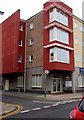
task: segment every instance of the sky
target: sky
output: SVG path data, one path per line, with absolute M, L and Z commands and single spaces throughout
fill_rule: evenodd
M 4 13 L 4 15 L 0 15 L 0 23 L 2 22 L 10 16 L 16 11 L 19 9 L 21 10 L 20 18 L 25 20 L 29 18 L 35 14 L 41 11 L 42 9 L 43 11 L 43 4 L 47 2 L 48 1 L 50 0 L 0 0 L 0 11 L 3 11 Z M 61 1 L 69 6 L 73 9 L 73 14 L 75 15 L 81 19 L 82 19 L 82 3 L 84 0 L 61 0 Z

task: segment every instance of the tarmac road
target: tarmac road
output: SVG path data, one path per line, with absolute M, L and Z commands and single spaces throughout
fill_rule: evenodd
M 78 101 L 68 100 L 62 101 L 64 100 L 44 100 L 40 99 L 42 100 L 39 99 L 29 98 L 14 96 L 7 95 L 3 95 L 2 99 L 3 101 L 4 102 L 12 104 L 20 105 L 23 106 L 23 110 L 19 113 L 9 117 L 7 118 L 13 118 L 10 120 L 13 120 L 15 118 L 21 118 L 19 119 L 24 118 L 24 119 L 28 118 L 63 118 L 67 119 L 66 118 L 68 119 L 69 114 L 72 109 L 77 106 Z M 8 119 L 6 118 L 5 118 L 6 120 Z

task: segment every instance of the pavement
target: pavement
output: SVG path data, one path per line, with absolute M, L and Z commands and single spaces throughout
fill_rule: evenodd
M 36 99 L 49 100 L 66 100 L 77 99 L 81 99 L 84 95 L 83 93 L 58 93 L 48 94 L 44 95 L 44 94 L 31 93 L 27 92 L 26 93 L 22 92 L 18 92 L 20 93 L 16 92 L 12 92 L 4 91 L 3 90 L 2 95 L 16 96 L 24 98 L 32 98 Z M 0 103 L 0 118 L 4 118 L 9 116 L 8 115 L 10 116 L 12 112 L 13 114 L 18 112 L 21 110 L 22 110 L 22 106 L 14 105 L 1 102 Z

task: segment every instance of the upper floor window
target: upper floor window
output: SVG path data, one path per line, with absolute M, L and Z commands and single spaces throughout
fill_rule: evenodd
M 83 32 L 84 32 L 84 26 L 80 26 L 80 31 Z
M 20 31 L 23 31 L 23 25 L 20 24 L 20 29 L 19 27 Z
M 79 54 L 75 54 L 75 59 L 77 63 L 79 60 Z
M 33 55 L 29 55 L 29 62 L 33 62 Z
M 33 27 L 33 22 L 31 22 L 30 25 L 30 30 L 33 29 L 34 25 Z
M 82 56 L 82 61 L 84 64 L 84 56 Z
M 77 37 L 75 37 L 75 44 L 78 44 L 78 40 L 79 41 Z
M 22 62 L 22 57 L 23 56 L 19 55 L 18 60 L 18 62 Z
M 67 26 L 68 26 L 68 15 L 67 15 L 63 12 L 59 10 L 58 11 L 55 7 L 54 9 L 50 10 L 49 15 L 49 22 L 56 21 L 57 21 Z
M 64 63 L 68 63 L 69 65 L 69 51 L 67 51 L 67 50 L 56 47 L 52 48 L 50 50 L 50 62 L 55 62 L 55 61 Z
M 50 30 L 50 42 L 54 41 L 55 40 L 56 40 L 63 43 L 68 44 L 69 44 L 69 37 L 68 32 L 65 31 L 55 27 L 51 29 Z
M 67 26 L 68 26 L 68 15 L 67 15 L 61 11 L 59 10 L 57 10 L 57 21 Z
M 19 40 L 19 46 L 22 46 L 22 40 Z
M 84 48 L 84 40 L 82 40 L 82 45 Z
M 74 22 L 74 28 L 78 29 L 76 28 L 78 28 L 77 22 Z
M 34 45 L 33 44 L 33 38 L 31 38 L 30 41 L 30 46 Z

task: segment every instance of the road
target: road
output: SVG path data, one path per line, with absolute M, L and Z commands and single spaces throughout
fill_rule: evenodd
M 62 119 L 60 118 L 68 118 L 70 111 L 78 105 L 76 104 L 80 101 L 71 101 L 73 100 L 67 101 L 63 101 L 59 100 L 61 101 L 53 100 L 43 100 L 39 99 L 25 98 L 13 96 L 3 95 L 2 100 L 3 98 L 3 102 L 10 103 L 10 104 L 14 104 L 23 106 L 23 110 L 19 113 L 9 117 L 10 118 L 12 118 L 12 119 L 13 120 L 13 118 L 58 118 Z M 4 119 L 7 120 L 7 118 Z

